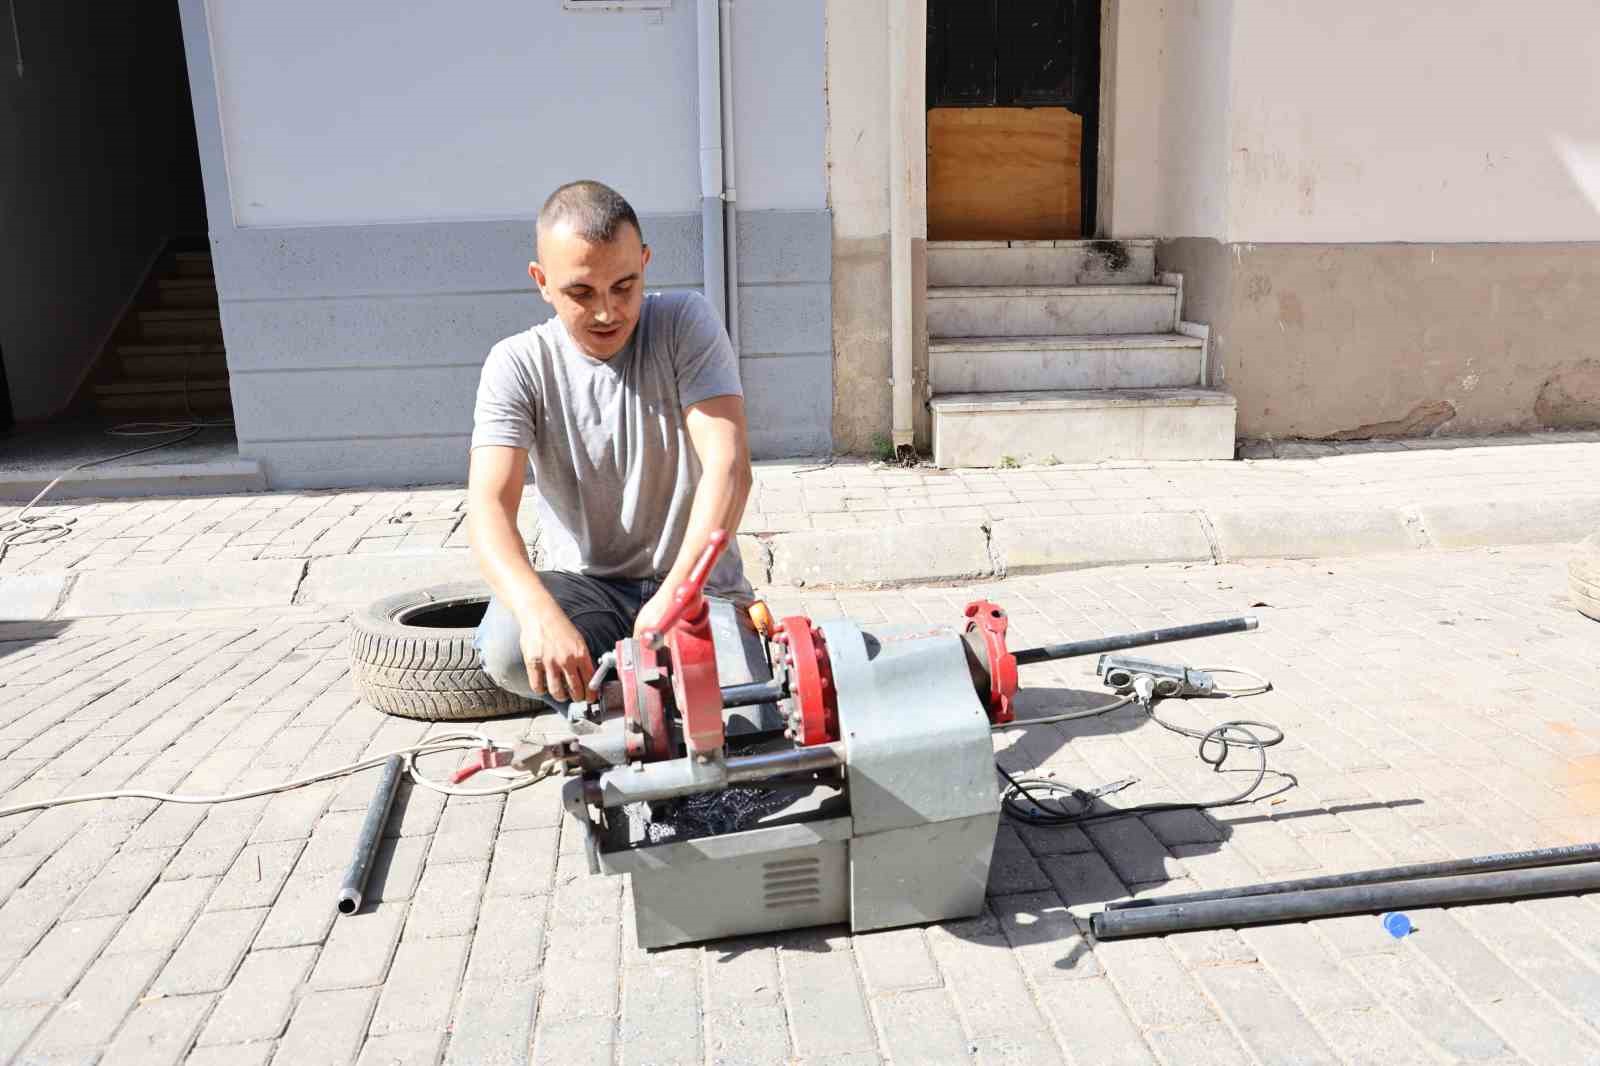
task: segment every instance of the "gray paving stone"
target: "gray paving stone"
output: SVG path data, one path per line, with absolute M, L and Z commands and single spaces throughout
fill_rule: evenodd
M 1246 1060 L 1247 1053 L 1227 1027 L 1219 1023 L 1204 1023 L 1151 1032 L 1148 1039 L 1165 1061 L 1186 1066 L 1228 1066 Z
M 540 1026 L 579 1018 L 598 1017 L 614 1019 L 618 1004 L 620 929 L 614 925 L 583 927 L 553 925 L 546 930 L 545 956 L 560 967 L 560 979 L 544 981 L 540 1005 Z
M 1099 904 L 1129 897 L 1129 892 L 1102 856 L 1094 852 L 1049 855 L 1041 859 L 1041 864 L 1063 902 L 1076 913 L 1086 914 L 1100 908 Z
M 1418 965 L 1394 954 L 1371 954 L 1353 957 L 1347 964 L 1378 1000 L 1394 1011 L 1434 1047 L 1446 1055 L 1469 1061 L 1486 1061 L 1508 1056 L 1510 1051 L 1506 1044 L 1432 973 Z
M 184 1066 L 265 1066 L 272 1058 L 274 1046 L 270 1041 L 238 1045 L 220 1045 L 208 1047 L 196 1047 L 184 1060 Z
M 175 1064 L 183 1061 L 198 1028 L 214 997 L 207 995 L 145 999 L 134 1009 L 100 1061 L 108 1066 L 123 1064 Z
M 945 986 L 951 990 L 969 1036 L 976 1037 L 1019 1031 L 1031 1031 L 1043 1028 L 1045 1023 L 1035 1008 L 1018 961 L 996 923 L 986 916 L 978 921 L 957 925 L 948 924 L 929 931 L 930 942 L 943 974 Z
M 589 1017 L 545 1023 L 543 1010 L 534 1045 L 532 1061 L 538 1063 L 560 1063 L 565 1066 L 612 1066 L 614 1059 L 614 1021 L 610 1018 Z
M 380 1036 L 369 1036 L 362 1048 L 357 1066 L 432 1066 L 439 1061 L 439 1054 L 445 1038 L 444 1031 L 426 1032 L 413 1031 Z
M 368 1032 L 374 1036 L 416 1030 L 442 1030 L 451 1017 L 452 993 L 461 980 L 470 941 L 468 936 L 423 940 L 402 940 L 395 956 L 390 977 L 386 981 Z
M 296 994 L 309 972 L 317 954 L 316 947 L 304 946 L 283 949 L 251 952 L 246 957 L 218 1002 L 197 1042 L 200 1046 L 230 1045 L 275 1039 L 282 1034 L 289 1018 Z
M 1085 831 L 1121 881 L 1129 885 L 1164 881 L 1183 876 L 1182 864 L 1170 855 L 1163 844 L 1139 818 L 1119 818 L 1091 824 Z
M 1195 974 L 1231 1027 L 1261 1062 L 1293 1065 L 1321 1063 L 1336 1064 L 1339 1060 L 1283 989 L 1265 969 L 1254 965 L 1205 967 Z
M 207 903 L 207 909 L 213 911 L 267 907 L 275 901 L 296 862 L 301 846 L 297 840 L 277 843 L 250 845 L 241 850 Z
M 311 978 L 311 987 L 320 990 L 375 986 L 382 983 L 388 973 L 405 918 L 406 903 L 379 905 L 371 910 L 340 918 L 328 939 Z
M 272 1061 L 278 1066 L 346 1066 L 357 1057 L 378 992 L 375 988 L 353 988 L 310 992 L 300 999 Z
M 858 934 L 852 938 L 852 946 L 868 993 L 880 995 L 939 986 L 943 978 L 931 954 L 922 930 L 916 927 Z
M 0 985 L 0 1003 L 11 1005 L 54 1002 L 63 999 L 94 960 L 120 924 L 119 917 L 81 919 L 55 925 Z
M 165 962 L 166 953 L 161 950 L 101 956 L 77 984 L 68 998 L 36 1034 L 29 1049 L 42 1055 L 68 1052 L 72 1050 L 101 1047 L 109 1043 Z
M 787 1066 L 796 1060 L 790 1054 L 786 1018 L 780 1005 L 774 1004 L 750 1005 L 737 1010 L 707 1011 L 704 1021 L 707 1061 L 712 1066 Z M 871 1055 L 872 1061 L 877 1062 L 877 1055 Z
M 1411 917 L 1415 932 L 1404 940 L 1405 947 L 1422 956 L 1438 968 L 1469 1002 L 1476 1003 L 1510 997 L 1526 997 L 1534 990 L 1482 943 L 1459 924 L 1451 913 L 1441 909 L 1418 908 L 1407 912 Z
M 991 905 L 999 918 L 1006 938 L 1029 980 L 1038 986 L 1066 978 L 1096 977 L 1101 973 L 1100 965 L 1080 927 L 1054 892 L 1022 895 L 992 900 Z
M 1160 940 L 1103 941 L 1095 946 L 1095 954 L 1133 1016 L 1144 1026 L 1155 1028 L 1201 1024 L 1216 1020 L 1215 1012 L 1196 984 Z
M 200 606 L 211 608 L 243 608 L 288 605 L 300 580 L 303 563 L 293 560 L 244 562 L 236 561 L 223 564 L 141 567 L 116 570 L 93 570 L 80 574 L 55 616 L 76 617 L 190 609 Z
M 873 1007 L 888 1056 L 893 1061 L 929 1064 L 967 1064 L 973 1062 L 972 1048 L 958 1021 L 954 1003 L 945 988 L 930 988 L 874 998 Z
M 480 980 L 468 979 L 462 987 L 444 1061 L 449 1066 L 519 1066 L 529 1062 L 539 985 L 533 978 L 509 976 Z
M 174 847 L 125 851 L 113 857 L 94 877 L 66 910 L 64 917 L 70 919 L 126 914 L 132 911 L 148 890 L 156 881 L 161 871 L 178 850 Z
M 1432 1066 L 1439 1061 L 1403 1021 L 1387 1010 L 1374 1008 L 1337 1011 L 1320 1019 L 1320 1029 L 1342 1060 L 1354 1066 Z
M 503 897 L 486 899 L 479 913 L 466 971 L 467 981 L 521 980 L 535 978 L 539 972 L 544 943 L 544 915 L 547 899 L 540 897 Z
M 336 903 L 343 872 L 332 870 L 307 870 L 297 867 L 282 888 L 254 942 L 256 950 L 323 943 L 337 915 Z M 363 911 L 375 905 L 370 899 L 363 906 Z
M 1147 1046 L 1145 1032 L 1130 1019 L 1126 1005 L 1110 982 L 1102 978 L 1076 982 L 1070 986 L 1070 995 L 1047 994 L 1040 997 L 1040 1004 L 1047 1015 L 1061 1044 L 1070 1050 L 1072 1062 L 1089 1066 L 1154 1066 L 1156 1059 Z M 1094 1024 L 1085 1024 L 1085 1019 L 1092 1019 Z
M 1182 932 L 1165 936 L 1163 941 L 1186 969 L 1195 970 L 1205 967 L 1246 964 L 1257 962 L 1257 956 L 1251 946 L 1244 941 L 1237 930 L 1224 929 Z
M 523 896 L 549 892 L 556 865 L 559 832 L 555 829 L 539 829 L 508 831 L 502 829 L 496 839 L 487 888 L 488 896 Z
M 1285 924 L 1241 930 L 1239 935 L 1249 944 L 1261 961 L 1312 1016 L 1366 1009 L 1374 1005 L 1371 995 L 1341 966 L 1332 951 L 1305 924 Z
M 216 883 L 215 879 L 202 878 L 184 881 L 161 882 L 152 887 L 104 951 L 108 954 L 154 950 L 171 951 L 182 940 Z
M 413 900 L 407 928 L 407 938 L 452 937 L 470 934 L 475 926 L 490 863 L 485 861 L 473 862 L 427 863 Z
M 493 853 L 500 814 L 500 805 L 492 803 L 473 803 L 463 805 L 449 804 L 445 809 L 434 832 L 434 841 L 429 854 L 429 864 L 475 861 L 488 861 Z
M 773 937 L 753 937 L 728 940 L 709 946 L 701 953 L 706 993 L 706 1012 L 733 1013 L 745 1008 L 779 1003 L 782 993 L 776 942 Z
M 1575 1024 L 1544 999 L 1532 996 L 1512 996 L 1476 1005 L 1478 1011 L 1510 1044 L 1525 1060 L 1538 1066 L 1564 1066 L 1571 1063 L 1600 1061 L 1600 1041 L 1592 1031 Z
M 1501 958 L 1508 960 L 1520 974 L 1575 1016 L 1600 1031 L 1600 972 L 1583 961 L 1580 956 L 1531 918 L 1528 904 L 1483 905 L 1457 909 L 1452 914 Z
M 53 1008 L 49 1005 L 20 1006 L 0 1007 L 0 1061 L 10 1062 L 27 1041 L 31 1035 Z
M 645 1066 L 649 1064 L 699 1066 L 705 1059 L 701 1038 L 701 1009 L 697 968 L 692 956 L 683 962 L 630 965 L 624 969 L 622 1005 L 618 1034 L 624 1066 Z
M 267 912 L 264 907 L 252 910 L 234 910 L 205 913 L 196 919 L 169 962 L 152 986 L 152 993 L 164 995 L 184 995 L 219 991 L 226 988 Z
M 834 1056 L 856 1051 L 875 1050 L 876 1041 L 851 952 L 843 950 L 814 951 L 784 949 L 779 952 L 786 1007 L 796 1053 L 802 1057 Z

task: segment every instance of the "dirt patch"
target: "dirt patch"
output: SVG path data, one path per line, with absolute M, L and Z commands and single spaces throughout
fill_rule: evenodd
M 1542 383 L 1534 405 L 1534 413 L 1540 425 L 1549 428 L 1579 429 L 1600 426 L 1600 360 L 1586 360 L 1559 369 Z
M 1327 435 L 1324 439 L 1338 441 L 1362 440 L 1373 438 L 1413 437 L 1430 435 L 1456 416 L 1456 407 L 1448 401 L 1442 400 L 1415 406 L 1405 415 L 1398 419 L 1366 424 Z
M 1119 273 L 1127 269 L 1131 262 L 1131 257 L 1125 244 L 1121 241 L 1107 240 L 1096 240 L 1089 243 L 1090 253 L 1101 258 L 1108 272 Z

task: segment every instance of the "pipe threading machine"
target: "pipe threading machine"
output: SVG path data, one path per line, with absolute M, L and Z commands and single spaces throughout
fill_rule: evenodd
M 1013 721 L 1019 664 L 1254 628 L 1251 618 L 1010 652 L 1006 611 L 985 599 L 969 604 L 957 624 L 873 626 L 795 616 L 772 621 L 761 604 L 749 612 L 703 595 L 705 580 L 728 539 L 720 530 L 711 540 L 657 628 L 621 642 L 601 659 L 588 696 L 568 709 L 573 734 L 543 745 L 519 745 L 511 763 L 525 770 L 567 770 L 562 804 L 583 834 L 591 873 L 632 873 L 638 940 L 646 948 L 846 920 L 856 932 L 968 916 L 982 909 L 1001 804 L 991 740 L 992 727 Z

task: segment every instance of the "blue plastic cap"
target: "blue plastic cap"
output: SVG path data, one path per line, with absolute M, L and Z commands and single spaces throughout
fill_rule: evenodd
M 1383 927 L 1393 938 L 1398 939 L 1403 938 L 1414 929 L 1408 916 L 1401 912 L 1389 912 L 1381 915 L 1380 919 Z

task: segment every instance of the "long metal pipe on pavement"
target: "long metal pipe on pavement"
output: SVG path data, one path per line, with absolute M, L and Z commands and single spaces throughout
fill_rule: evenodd
M 1259 622 L 1255 616 L 1243 616 L 1217 621 L 1148 630 L 1134 633 L 1037 647 L 1014 652 L 1018 666 L 1035 663 L 1246 631 L 1257 629 Z

